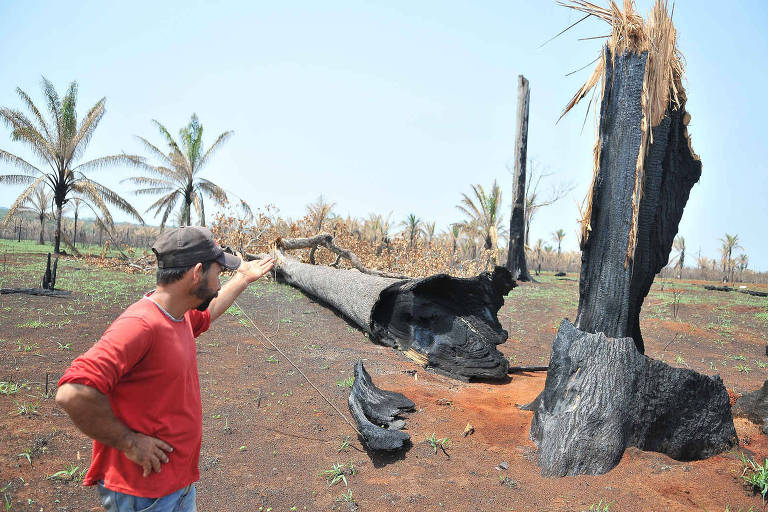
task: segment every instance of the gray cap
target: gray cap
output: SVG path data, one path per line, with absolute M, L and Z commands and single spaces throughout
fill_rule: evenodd
M 222 248 L 214 241 L 212 232 L 208 228 L 197 226 L 184 226 L 164 233 L 158 238 L 152 247 L 158 261 L 158 268 L 165 269 L 185 268 L 200 263 L 215 261 L 227 270 L 234 270 L 238 268 L 241 262 L 240 258 L 224 252 Z

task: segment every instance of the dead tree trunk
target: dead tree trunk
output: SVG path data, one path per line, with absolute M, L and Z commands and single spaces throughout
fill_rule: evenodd
M 515 153 L 514 182 L 513 201 L 510 222 L 510 233 L 509 246 L 506 267 L 512 274 L 513 278 L 522 281 L 532 281 L 527 265 L 525 254 L 525 213 L 527 140 L 530 92 L 527 79 L 519 74 L 518 95 L 518 118 Z
M 666 264 L 690 190 L 700 177 L 701 163 L 692 150 L 686 127 L 689 117 L 685 109 L 685 95 L 681 80 L 682 67 L 674 46 L 674 28 L 661 3 L 657 3 L 650 21 L 634 39 L 613 40 L 606 45 L 602 62 L 603 84 L 598 143 L 595 149 L 595 175 L 582 229 L 582 259 L 576 327 L 564 319 L 554 342 L 544 392 L 526 408 L 534 411 L 530 437 L 539 445 L 538 462 L 544 475 L 602 474 L 617 465 L 627 445 L 663 453 L 680 460 L 702 459 L 728 449 L 737 442 L 728 396 L 719 376 L 710 377 L 646 358 L 639 326 L 639 311 L 656 274 Z M 622 23 L 611 17 L 608 22 Z
M 276 265 L 277 277 L 326 303 L 370 336 L 372 340 L 397 349 L 419 364 L 458 379 L 505 380 L 509 365 L 508 360 L 495 347 L 507 339 L 508 333 L 503 329 L 496 316 L 504 301 L 504 297 L 515 285 L 509 272 L 504 267 L 498 267 L 492 272 L 485 272 L 473 278 L 457 278 L 442 274 L 416 279 L 402 279 L 382 276 L 383 272 L 367 273 L 355 269 L 341 270 L 326 266 L 302 263 L 279 252 Z M 278 243 L 285 248 L 307 247 L 303 241 L 283 240 Z M 340 248 L 342 254 L 354 255 Z M 324 243 L 334 244 L 323 236 Z M 359 261 L 355 256 L 351 261 Z

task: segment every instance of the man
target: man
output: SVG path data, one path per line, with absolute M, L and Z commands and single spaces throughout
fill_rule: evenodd
M 56 400 L 80 430 L 94 440 L 92 463 L 84 479 L 84 485 L 98 485 L 103 507 L 109 512 L 132 512 L 151 508 L 153 512 L 196 512 L 195 483 L 199 478 L 198 464 L 202 434 L 202 410 L 194 338 L 208 329 L 210 323 L 223 314 L 248 285 L 268 272 L 275 262 L 271 259 L 241 263 L 239 258 L 225 253 L 214 241 L 211 232 L 205 228 L 191 226 L 176 229 L 161 235 L 152 248 L 158 260 L 157 288 L 124 311 L 91 349 L 76 359 L 60 379 Z M 223 269 L 237 271 L 223 288 L 220 283 L 219 275 Z

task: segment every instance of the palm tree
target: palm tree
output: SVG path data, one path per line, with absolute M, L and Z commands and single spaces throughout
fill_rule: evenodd
M 42 184 L 36 188 L 33 193 L 16 211 L 17 214 L 23 214 L 25 213 L 34 215 L 40 221 L 40 231 L 38 245 L 44 245 L 44 227 L 45 221 L 51 217 L 50 211 L 53 194 L 46 189 Z
M 743 248 L 738 244 L 738 235 L 731 235 L 726 233 L 724 237 L 719 239 L 722 243 L 721 248 L 721 252 L 723 259 L 723 270 L 729 282 L 733 282 L 733 268 L 734 266 L 732 256 L 733 251 L 739 248 Z
M 336 205 L 336 203 L 327 202 L 321 194 L 315 203 L 308 204 L 306 208 L 312 224 L 316 233 L 320 233 L 322 231 L 323 225 L 326 221 L 334 217 L 333 209 Z
M 677 276 L 679 280 L 682 275 L 682 270 L 684 266 L 685 254 L 686 246 L 684 237 L 678 235 L 674 240 L 673 244 L 673 248 L 678 252 L 676 264 L 676 268 L 678 269 L 678 274 Z
M 552 233 L 552 241 L 557 242 L 557 258 L 558 266 L 560 265 L 561 245 L 562 241 L 566 235 L 566 233 L 563 229 L 559 229 Z
M 474 199 L 463 193 L 461 203 L 456 207 L 468 218 L 463 225 L 464 229 L 469 229 L 470 225 L 474 225 L 483 239 L 485 250 L 497 249 L 499 235 L 503 230 L 503 225 L 501 213 L 502 193 L 495 179 L 489 192 L 491 193 L 486 193 L 481 185 L 472 185 Z
M 430 247 L 434 238 L 435 234 L 436 226 L 436 221 L 430 222 L 424 222 L 422 228 L 422 233 L 426 242 L 428 247 Z
M 539 275 L 541 270 L 541 254 L 544 247 L 543 239 L 539 238 L 533 248 L 534 253 L 535 252 L 537 260 L 537 266 L 536 275 Z
M 17 87 L 16 91 L 32 115 L 32 120 L 20 111 L 4 107 L 0 109 L 0 117 L 11 129 L 11 138 L 30 147 L 38 159 L 46 164 L 50 169 L 42 170 L 21 158 L 0 149 L 0 159 L 16 167 L 21 174 L 0 175 L 0 183 L 27 186 L 12 205 L 6 218 L 12 217 L 16 210 L 21 207 L 40 185 L 44 185 L 52 192 L 56 219 L 54 252 L 58 254 L 60 246 L 62 208 L 75 194 L 81 197 L 86 205 L 112 229 L 114 225 L 108 206 L 112 205 L 143 223 L 141 216 L 127 201 L 111 190 L 86 176 L 84 172 L 98 170 L 111 165 L 139 165 L 143 162 L 140 157 L 124 154 L 101 157 L 74 166 L 82 156 L 93 134 L 105 112 L 105 97 L 98 101 L 87 113 L 78 124 L 76 112 L 77 92 L 77 82 L 72 82 L 63 98 L 59 97 L 52 83 L 43 76 L 42 87 L 50 117 L 48 122 L 27 93 Z
M 405 231 L 408 235 L 409 241 L 409 251 L 413 246 L 415 241 L 418 237 L 421 232 L 422 220 L 415 216 L 416 215 L 412 213 L 400 224 L 406 228 Z
M 207 150 L 203 152 L 203 127 L 193 112 L 190 122 L 179 131 L 180 143 L 176 141 L 164 125 L 154 119 L 153 121 L 170 150 L 167 154 L 143 137 L 137 137 L 151 154 L 160 161 L 160 165 L 150 165 L 144 162 L 142 167 L 154 176 L 146 176 L 132 177 L 122 181 L 141 187 L 133 192 L 138 195 L 162 196 L 145 211 L 153 211 L 154 216 L 162 215 L 161 229 L 164 227 L 175 206 L 180 202 L 179 225 L 191 225 L 191 210 L 194 209 L 202 226 L 206 226 L 204 198 L 208 197 L 221 207 L 228 202 L 227 194 L 222 188 L 210 181 L 199 176 L 217 149 L 232 136 L 233 131 L 223 132 Z
M 747 269 L 749 260 L 746 254 L 742 253 L 737 257 L 736 261 L 740 275 L 740 281 L 743 282 L 743 272 Z

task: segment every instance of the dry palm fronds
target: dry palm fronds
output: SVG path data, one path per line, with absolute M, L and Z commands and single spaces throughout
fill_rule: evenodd
M 643 194 L 645 157 L 650 146 L 653 142 L 653 128 L 659 125 L 664 118 L 668 109 L 684 108 L 686 98 L 682 83 L 683 68 L 682 59 L 676 45 L 676 32 L 668 11 L 667 0 L 657 0 L 646 21 L 637 13 L 633 0 L 624 0 L 622 9 L 612 0 L 607 8 L 582 0 L 559 1 L 561 5 L 604 20 L 611 25 L 612 32 L 606 46 L 612 58 L 627 51 L 635 53 L 648 52 L 641 100 L 643 116 L 641 123 L 642 137 L 636 164 L 635 185 L 632 199 L 633 217 L 625 265 L 633 258 L 637 242 L 637 227 L 640 202 Z M 573 108 L 587 93 L 604 80 L 607 63 L 604 52 L 593 73 L 566 106 L 561 117 Z M 589 235 L 594 187 L 600 164 L 600 142 L 599 135 L 594 151 L 593 185 L 590 189 L 582 219 L 582 239 L 585 243 Z

